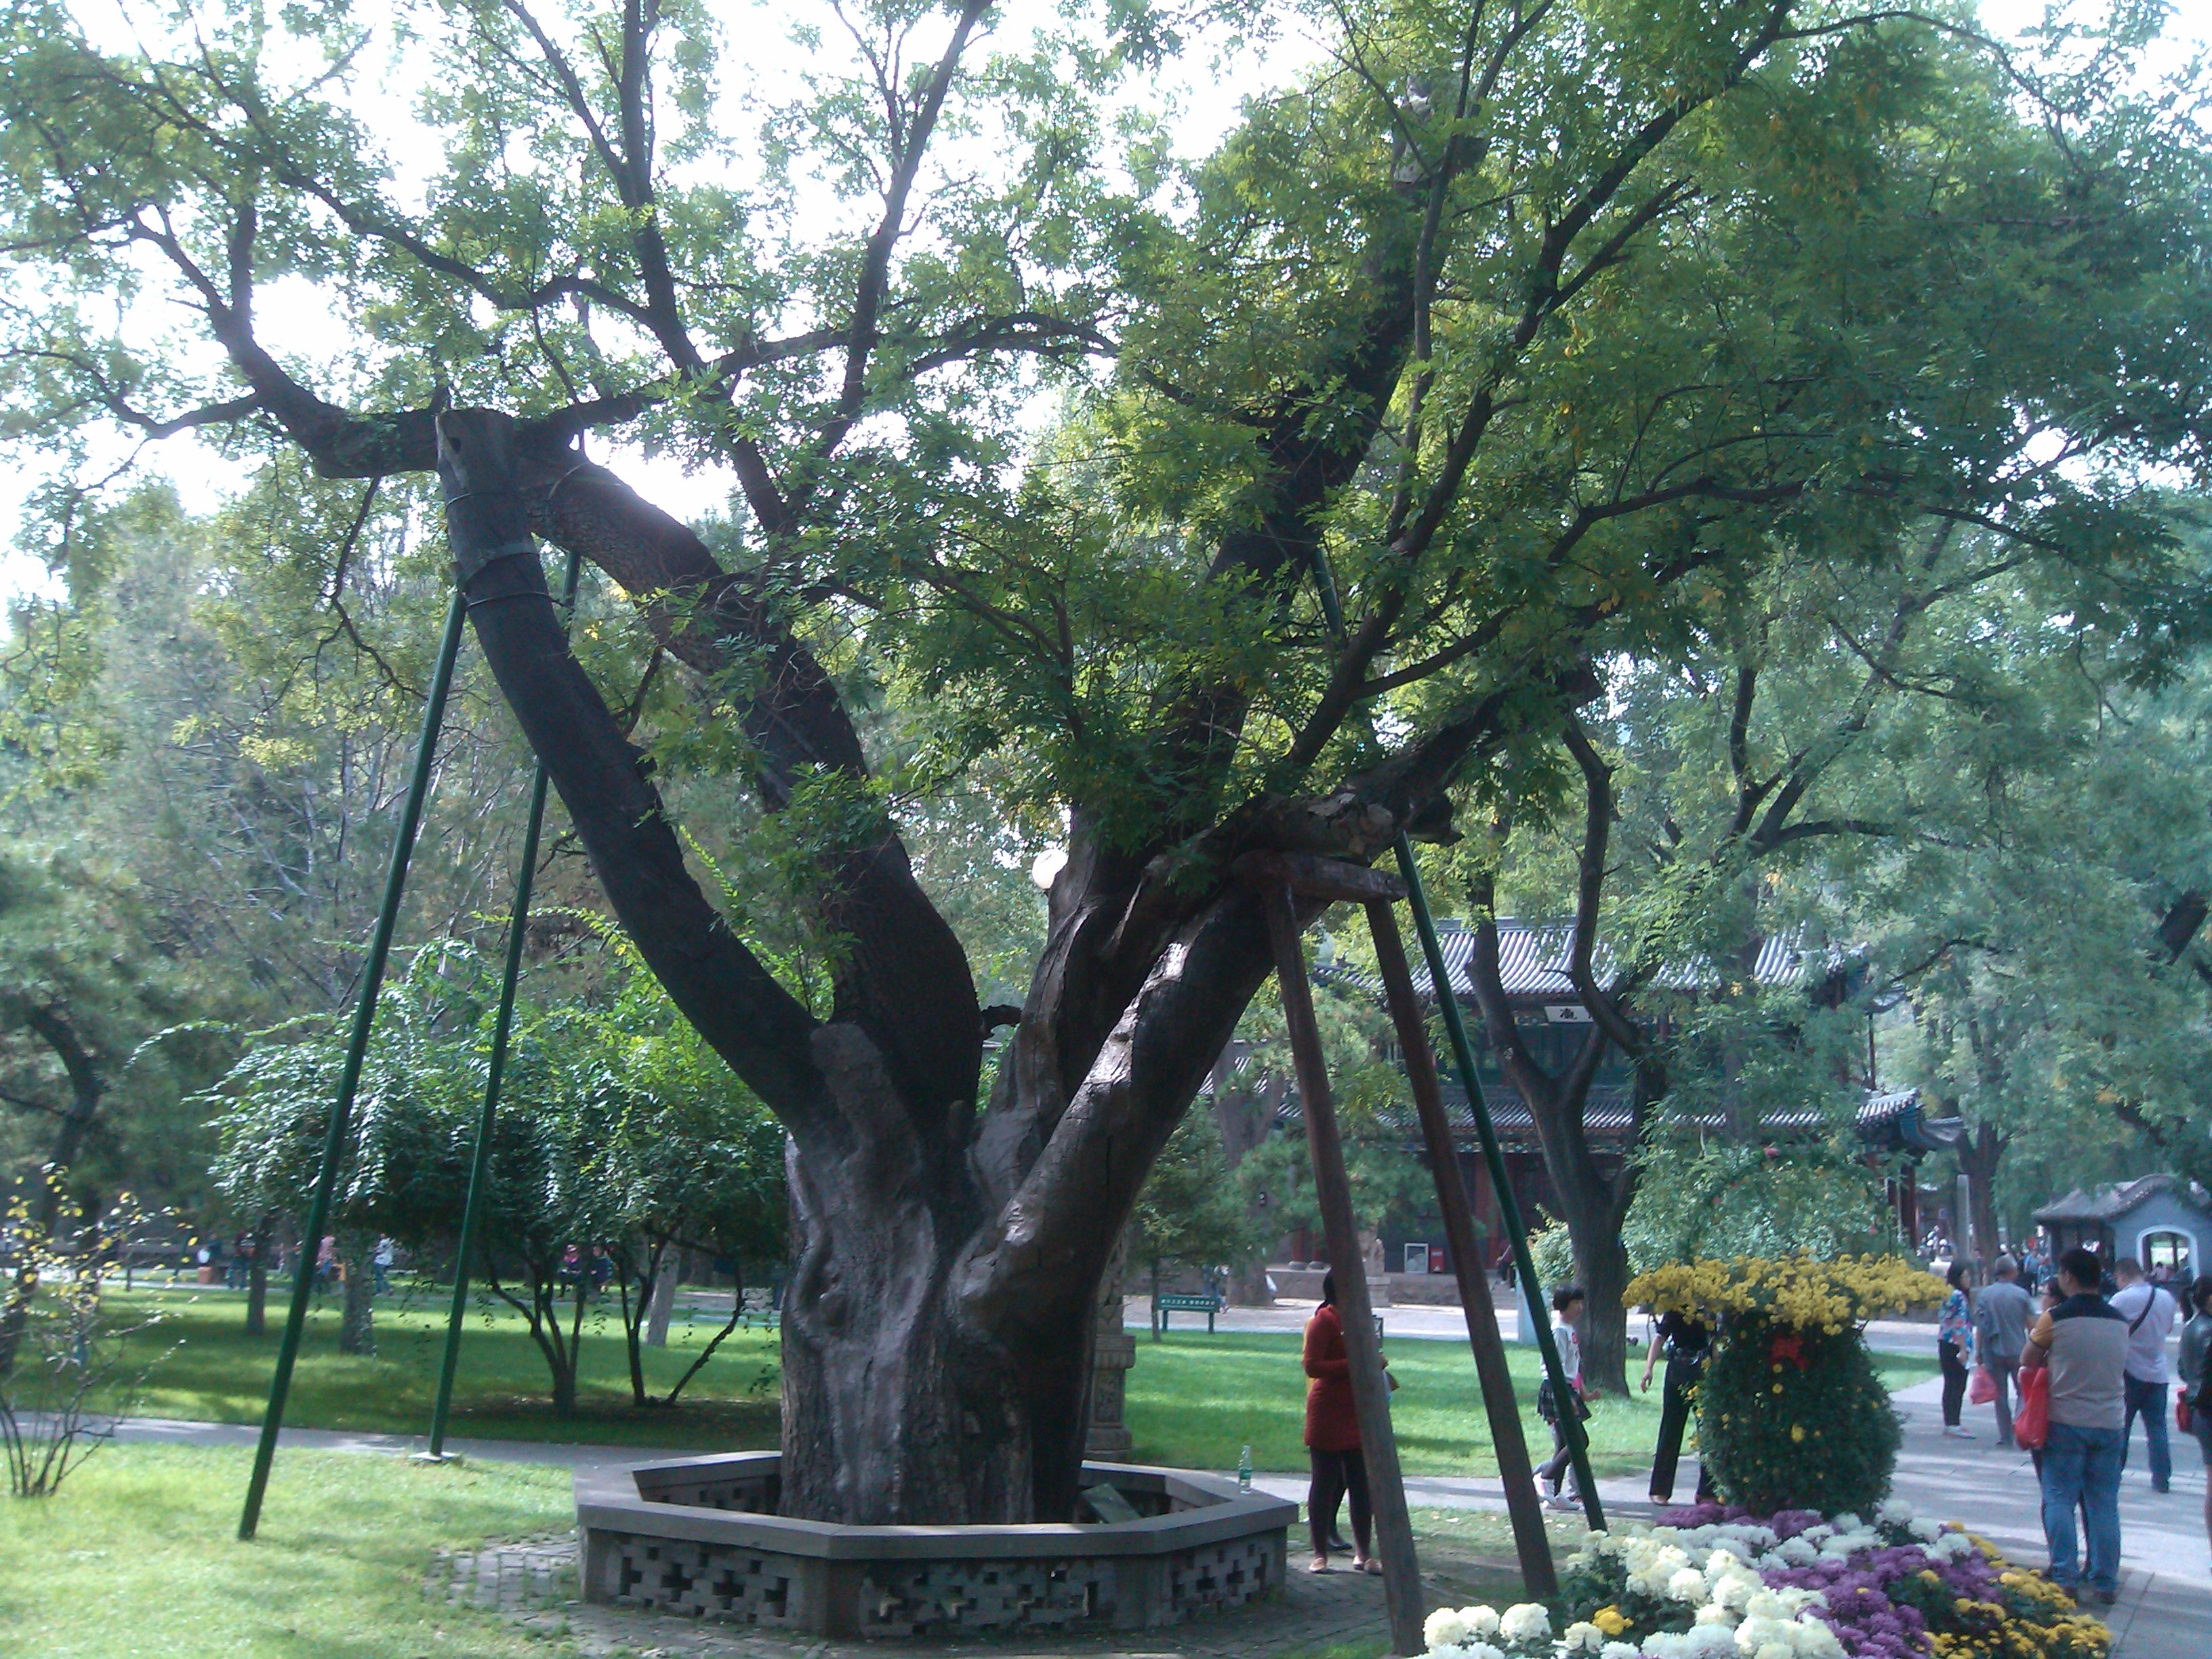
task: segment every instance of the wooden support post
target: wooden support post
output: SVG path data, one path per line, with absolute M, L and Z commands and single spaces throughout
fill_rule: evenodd
M 1442 1100 L 1437 1069 L 1392 906 L 1377 899 L 1364 905 L 1379 967 L 1433 1175 L 1446 1237 L 1453 1261 L 1468 1334 L 1528 1600 L 1548 1601 L 1558 1594 L 1558 1580 L 1532 1465 L 1468 1194 Z
M 1389 1389 L 1372 1316 L 1324 1060 L 1288 884 L 1270 884 L 1259 890 L 1274 959 L 1308 1137 L 1316 1195 L 1331 1265 L 1335 1271 L 1339 1310 L 1349 1358 L 1354 1404 L 1372 1499 L 1376 1540 L 1382 1562 L 1394 1653 L 1415 1656 L 1425 1652 L 1422 1589 L 1389 1411 Z

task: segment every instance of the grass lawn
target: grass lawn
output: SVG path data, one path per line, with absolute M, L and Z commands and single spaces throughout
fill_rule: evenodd
M 250 1459 L 244 1449 L 114 1444 L 103 1449 L 52 1498 L 0 1503 L 0 1651 L 57 1659 L 569 1659 L 572 1645 L 425 1595 L 422 1583 L 436 1551 L 562 1530 L 573 1523 L 567 1473 L 544 1468 L 486 1464 L 428 1469 L 394 1457 L 357 1453 L 290 1452 L 279 1462 L 258 1540 L 241 1546 L 232 1536 Z M 1510 1534 L 1503 1515 L 1416 1509 L 1413 1516 L 1425 1565 L 1459 1599 L 1517 1600 Z M 1563 1557 L 1586 1536 L 1577 1517 L 1549 1518 L 1555 1551 Z M 1333 1650 L 1328 1659 L 1370 1659 L 1382 1648 L 1372 1643 Z M 1302 1559 L 1304 1538 L 1293 1534 L 1292 1560 Z
M 1133 1458 L 1200 1468 L 1233 1469 L 1243 1443 L 1250 1443 L 1256 1470 L 1302 1472 L 1308 1465 L 1302 1441 L 1305 1380 L 1299 1367 L 1300 1339 L 1289 1334 L 1170 1333 L 1162 1343 L 1139 1338 L 1137 1365 L 1128 1373 L 1127 1419 L 1136 1440 Z M 1402 1466 L 1408 1474 L 1495 1474 L 1496 1468 L 1470 1352 L 1462 1342 L 1400 1340 L 1385 1343 L 1392 1370 L 1403 1385 L 1392 1398 Z M 1632 1473 L 1648 1465 L 1656 1436 L 1660 1397 L 1656 1382 L 1652 1395 L 1595 1400 L 1589 1425 L 1594 1467 L 1600 1475 Z M 1509 1359 L 1522 1401 L 1524 1435 L 1538 1460 L 1549 1455 L 1550 1431 L 1534 1410 L 1540 1364 L 1535 1349 L 1508 1346 Z M 1933 1358 L 1876 1356 L 1888 1385 L 1896 1388 L 1936 1373 Z
M 289 1453 L 278 1462 L 258 1540 L 240 1545 L 234 1536 L 251 1456 L 242 1449 L 117 1445 L 105 1447 L 51 1498 L 0 1501 L 0 1651 L 49 1659 L 417 1659 L 443 1654 L 459 1659 L 544 1659 L 570 1651 L 484 1614 L 426 1597 L 422 1586 L 435 1548 L 559 1531 L 574 1524 L 568 1474 L 550 1468 L 488 1465 L 424 1468 L 398 1458 L 343 1453 Z
M 732 1334 L 672 1410 L 632 1408 L 620 1328 L 610 1314 L 597 1335 L 587 1321 L 577 1418 L 556 1420 L 547 1404 L 548 1371 L 519 1316 L 503 1309 L 472 1315 L 462 1347 L 452 1431 L 454 1436 L 718 1450 L 775 1446 L 780 1379 L 775 1333 L 749 1330 Z M 1295 1334 L 1171 1332 L 1162 1343 L 1139 1338 L 1127 1408 L 1138 1459 L 1188 1468 L 1231 1470 L 1248 1441 L 1259 1471 L 1303 1471 L 1304 1382 Z M 376 1357 L 362 1359 L 337 1352 L 337 1305 L 326 1298 L 311 1317 L 286 1419 L 293 1426 L 416 1434 L 427 1433 L 443 1328 L 443 1305 L 398 1294 L 378 1302 Z M 277 1340 L 244 1336 L 242 1297 L 140 1290 L 127 1301 L 157 1301 L 170 1316 L 159 1334 L 177 1348 L 160 1363 L 135 1408 L 141 1414 L 212 1421 L 259 1421 Z M 1398 1339 L 1387 1346 L 1402 1388 L 1393 1398 L 1403 1465 L 1409 1474 L 1495 1474 L 1470 1353 L 1462 1343 Z M 1598 1400 L 1589 1425 L 1597 1471 L 1620 1474 L 1644 1466 L 1656 1435 L 1658 1395 Z M 665 1389 L 715 1328 L 703 1316 L 695 1326 L 676 1320 L 667 1349 L 647 1352 L 649 1383 Z M 1548 1453 L 1549 1432 L 1533 1410 L 1539 1364 L 1534 1349 L 1508 1349 L 1523 1403 L 1524 1431 L 1539 1457 Z M 1876 1358 L 1893 1388 L 1935 1375 L 1934 1359 L 1881 1355 Z
M 455 1437 L 719 1449 L 772 1448 L 777 1443 L 779 1370 L 775 1333 L 757 1330 L 735 1332 L 687 1388 L 677 1408 L 633 1409 L 619 1322 L 611 1310 L 598 1323 L 586 1316 L 576 1418 L 558 1420 L 550 1408 L 550 1371 L 518 1314 L 480 1305 L 468 1322 L 462 1343 L 449 1431 Z M 448 1305 L 446 1299 L 396 1294 L 377 1300 L 374 1358 L 349 1357 L 337 1351 L 338 1308 L 335 1297 L 322 1297 L 311 1315 L 295 1372 L 285 1420 L 292 1426 L 427 1435 Z M 253 1339 L 244 1334 L 244 1296 L 220 1291 L 138 1291 L 116 1298 L 125 1304 L 158 1305 L 167 1316 L 148 1342 L 177 1346 L 157 1364 L 132 1409 L 137 1414 L 210 1421 L 259 1422 L 264 1408 L 285 1306 L 271 1289 L 269 1334 Z M 665 1348 L 645 1352 L 648 1388 L 665 1391 L 719 1327 L 702 1316 L 692 1325 L 678 1316 Z

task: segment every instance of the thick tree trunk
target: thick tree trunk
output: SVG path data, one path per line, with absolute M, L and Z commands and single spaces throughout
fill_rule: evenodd
M 1955 1150 L 1960 1171 L 1968 1177 L 1972 1239 L 1984 1279 L 1990 1275 L 1998 1252 L 1996 1219 L 1994 1200 L 1994 1178 L 2010 1138 L 1998 1133 L 1985 1122 L 1976 1126 L 1960 1139 Z
M 342 1352 L 363 1357 L 374 1356 L 375 1350 L 373 1322 L 374 1294 L 373 1257 L 376 1237 L 365 1230 L 339 1229 L 336 1235 L 336 1258 L 343 1273 L 341 1322 L 337 1344 Z
M 893 826 L 824 861 L 830 926 L 848 939 L 826 1018 L 794 998 L 703 895 L 637 751 L 566 643 L 530 533 L 530 513 L 559 506 L 560 534 L 641 594 L 665 593 L 701 623 L 671 633 L 670 649 L 704 672 L 723 672 L 733 647 L 761 647 L 768 688 L 747 719 L 769 809 L 822 767 L 865 777 L 860 740 L 828 679 L 744 580 L 720 573 L 696 537 L 568 453 L 530 453 L 507 417 L 477 410 L 440 414 L 434 428 L 457 568 L 488 663 L 560 797 L 617 915 L 680 1011 L 787 1127 L 796 1267 L 784 1311 L 783 1506 L 787 1514 L 856 1523 L 1068 1519 L 1079 1491 L 1098 1282 L 1140 1185 L 1271 965 L 1257 902 L 1231 882 L 1227 867 L 1244 850 L 1289 850 L 1370 862 L 1498 718 L 1486 702 L 1405 765 L 1331 795 L 1251 802 L 1217 829 L 1174 817 L 1149 849 L 1108 843 L 1079 806 L 1042 956 L 987 1109 L 979 1109 L 982 1018 L 957 940 L 921 891 Z M 1279 562 L 1297 550 L 1306 501 L 1255 552 Z M 1289 468 L 1317 502 L 1328 467 Z M 1234 729 L 1217 708 L 1194 726 L 1216 740 Z
M 1583 1371 L 1586 1387 L 1595 1392 L 1626 1395 L 1626 1310 L 1622 1297 L 1632 1276 L 1630 1260 L 1619 1226 L 1572 1229 L 1572 1249 L 1578 1283 L 1589 1298 L 1583 1341 Z

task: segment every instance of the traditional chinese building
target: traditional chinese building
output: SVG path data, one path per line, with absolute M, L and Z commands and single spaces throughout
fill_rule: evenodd
M 1548 1073 L 1560 1073 L 1591 1033 L 1592 1017 L 1576 994 L 1567 965 L 1573 945 L 1573 925 L 1498 921 L 1500 975 L 1514 1017 L 1516 1040 Z M 1507 1078 L 1481 1019 L 1469 973 L 1476 933 L 1462 921 L 1437 925 L 1451 992 L 1461 1005 L 1476 1053 L 1478 1075 L 1522 1218 L 1532 1224 L 1539 1209 L 1558 1212 L 1528 1104 Z M 1869 1091 L 1855 1124 L 1869 1164 L 1888 1176 L 1892 1200 L 1905 1237 L 1917 1237 L 1915 1168 L 1926 1153 L 1951 1147 L 1958 1132 L 1957 1120 L 1927 1118 L 1917 1091 Z M 1583 1103 L 1583 1127 L 1601 1172 L 1611 1175 L 1632 1151 L 1637 1122 L 1635 1070 L 1618 1048 L 1609 1046 Z M 1841 995 L 1852 967 L 1828 951 L 1810 952 L 1792 939 L 1765 940 L 1753 959 L 1752 973 L 1763 988 L 1802 987 L 1809 1000 Z M 1489 1236 L 1498 1237 L 1503 1220 L 1484 1165 L 1472 1110 L 1447 1055 L 1439 1054 L 1443 1099 L 1471 1199 Z M 1638 996 L 1636 1018 L 1652 1035 L 1664 1036 L 1686 1003 L 1718 988 L 1723 976 L 1711 963 L 1692 961 L 1667 966 Z M 1410 1267 L 1415 1247 L 1438 1250 L 1435 1270 L 1443 1271 L 1441 1219 L 1416 1216 L 1385 1232 L 1391 1267 Z M 1821 1112 L 1808 1110 L 1763 1115 L 1753 1132 L 1764 1140 L 1830 1133 L 1833 1122 Z M 1379 981 L 1340 963 L 1317 964 L 1316 980 L 1380 994 Z M 1409 1146 L 1419 1147 L 1421 1138 L 1408 1104 L 1391 1127 Z M 1432 1006 L 1436 991 L 1424 959 L 1413 962 L 1416 991 Z M 1297 1133 L 1300 1120 L 1294 1089 L 1285 1093 L 1278 1121 Z M 1601 946 L 1592 964 L 1601 983 L 1610 979 L 1615 966 Z M 1286 1240 L 1287 1259 L 1297 1260 L 1312 1241 Z
M 2162 1267 L 2176 1279 L 2203 1273 L 2212 1259 L 2212 1194 L 2201 1185 L 2171 1174 L 2154 1173 L 2129 1182 L 2103 1187 L 2092 1193 L 2078 1188 L 2033 1213 L 2033 1220 L 2044 1231 L 2054 1253 L 2086 1243 L 2109 1261 L 2130 1255 L 2154 1273 Z

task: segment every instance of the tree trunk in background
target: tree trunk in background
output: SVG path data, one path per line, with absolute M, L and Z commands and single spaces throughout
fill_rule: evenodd
M 673 1246 L 664 1254 L 660 1273 L 656 1276 L 644 1337 L 646 1346 L 665 1348 L 677 1288 L 688 1259 L 688 1253 Z
M 249 1236 L 252 1252 L 248 1264 L 245 1331 L 249 1337 L 265 1335 L 269 1257 L 275 1243 L 275 1231 L 270 1217 L 263 1216 Z
M 339 1229 L 336 1233 L 335 1257 L 343 1274 L 341 1323 L 337 1345 L 342 1352 L 365 1357 L 374 1356 L 375 1350 L 373 1325 L 374 1289 L 373 1264 L 375 1235 L 362 1229 Z
M 1998 1133 L 1985 1122 L 1974 1127 L 1960 1138 L 1955 1151 L 1959 1169 L 1968 1179 L 1972 1239 L 1984 1280 L 1990 1274 L 1998 1251 L 1993 1180 L 2010 1137 Z
M 1287 1077 L 1271 1074 L 1255 1085 L 1239 1082 L 1236 1061 L 1251 1052 L 1251 1046 L 1239 1040 L 1224 1046 L 1212 1071 L 1212 1104 L 1227 1165 L 1232 1174 L 1271 1132 L 1286 1089 Z M 1231 1265 L 1226 1297 L 1232 1305 L 1251 1307 L 1271 1306 L 1274 1299 L 1267 1269 L 1272 1243 L 1255 1259 Z M 1266 1217 L 1255 1198 L 1249 1210 L 1255 1218 Z
M 1560 1216 L 1569 1230 L 1577 1280 L 1589 1297 L 1582 1348 L 1583 1380 L 1593 1390 L 1626 1395 L 1627 1314 L 1620 1298 L 1631 1275 L 1622 1228 L 1636 1190 L 1637 1166 L 1626 1158 L 1611 1177 L 1601 1171 L 1589 1141 L 1583 1117 L 1587 1099 L 1610 1041 L 1602 1024 L 1591 1026 L 1573 1060 L 1554 1076 L 1522 1044 L 1504 985 L 1492 892 L 1480 883 L 1471 895 L 1480 921 L 1468 971 L 1487 1036 L 1508 1078 L 1528 1107 Z M 1549 1319 L 1550 1309 L 1531 1303 L 1535 1317 Z M 1547 1297 L 1559 1285 L 1542 1286 Z

